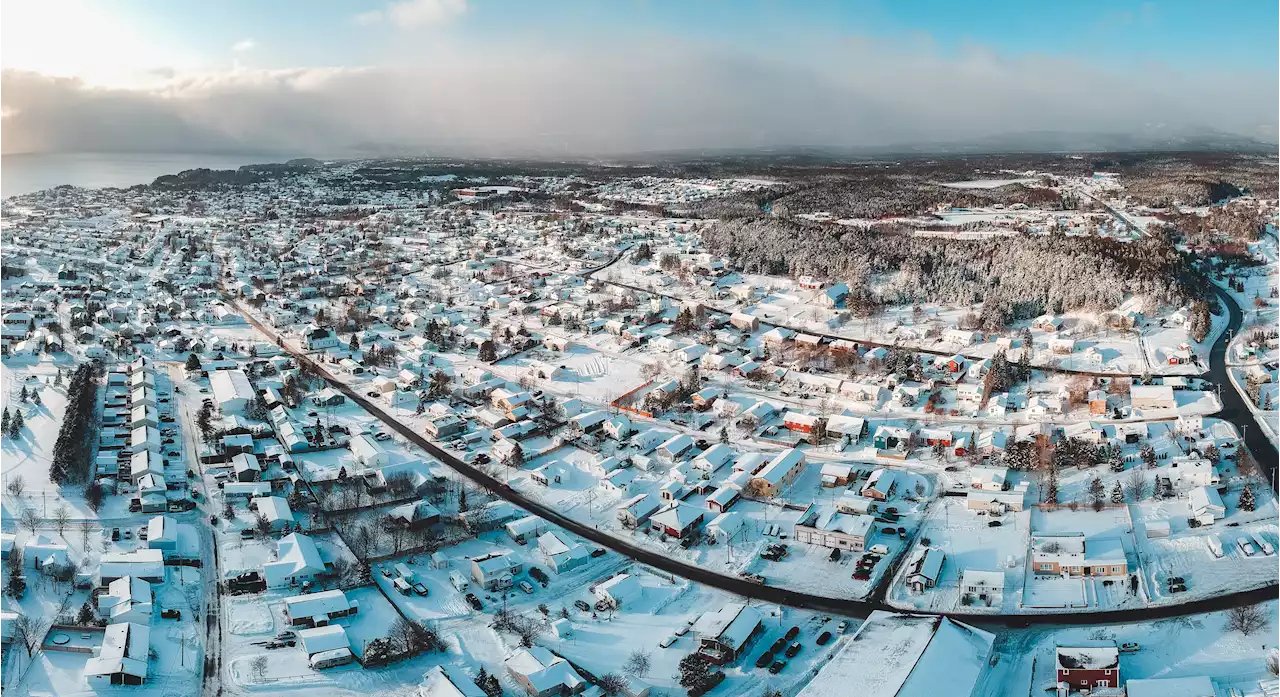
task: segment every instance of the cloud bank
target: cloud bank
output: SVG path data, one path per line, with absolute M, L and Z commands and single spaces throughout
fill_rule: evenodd
M 491 156 L 582 156 L 699 149 L 815 147 L 836 148 L 962 141 L 1009 133 L 1056 131 L 1143 134 L 1211 129 L 1274 141 L 1279 95 L 1274 75 L 1187 75 L 1156 68 L 1106 71 L 1051 57 L 1005 57 L 978 48 L 946 55 L 924 42 L 888 44 L 860 38 L 806 50 L 804 55 L 749 53 L 656 40 L 602 45 L 524 42 L 479 46 L 442 40 L 394 62 L 397 67 L 237 70 L 214 74 L 162 74 L 159 86 L 144 90 L 107 89 L 26 72 L 4 71 L 2 79 L 4 153 L 91 151 L 313 153 L 320 157 L 388 153 Z M 394 2 L 385 19 L 397 21 Z

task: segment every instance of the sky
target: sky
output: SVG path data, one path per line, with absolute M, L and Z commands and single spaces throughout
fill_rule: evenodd
M 309 152 L 321 157 L 377 153 L 501 156 L 581 156 L 728 148 L 842 148 L 967 141 L 1015 133 L 1058 131 L 1138 134 L 1219 131 L 1275 142 L 1278 121 L 1277 2 L 1230 1 L 1207 7 L 1203 2 L 1075 0 L 1069 3 L 931 1 L 631 0 L 223 0 L 201 3 L 142 0 L 6 0 L 0 4 L 0 148 L 5 154 L 40 152 Z

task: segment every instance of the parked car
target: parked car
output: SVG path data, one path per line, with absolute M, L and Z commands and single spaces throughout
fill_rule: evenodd
M 816 643 L 820 646 L 826 645 L 831 640 L 832 636 L 831 632 L 823 632 L 818 638 Z
M 586 602 L 582 600 L 575 600 L 573 604 L 578 610 L 585 612 L 591 612 L 591 606 Z
M 181 614 L 179 610 L 175 609 L 166 609 L 161 611 L 161 617 L 165 619 L 173 619 L 177 620 L 181 618 Z
M 531 567 L 528 572 L 529 576 L 541 584 L 544 588 L 548 586 L 549 580 L 548 576 L 538 567 Z
M 604 548 L 596 548 L 591 551 L 590 556 L 596 558 L 606 555 L 608 550 Z
M 240 530 L 240 535 L 241 539 L 252 539 L 256 532 L 252 529 L 247 528 Z
M 798 642 L 793 642 L 787 649 L 785 653 L 785 657 L 791 658 L 795 657 L 801 651 L 802 645 Z
M 841 553 L 839 549 L 833 548 L 829 556 L 829 561 L 836 562 L 841 558 Z
M 474 610 L 481 610 L 483 606 L 480 600 L 473 594 L 469 593 L 464 597 Z
M 769 651 L 772 653 L 779 653 L 784 650 L 787 644 L 787 639 L 779 637 L 771 646 Z
M 768 666 L 773 662 L 774 654 L 770 651 L 766 651 L 758 657 L 755 663 L 755 668 L 764 668 Z
M 768 671 L 772 674 L 777 674 L 781 672 L 786 666 L 788 662 L 779 660 L 771 664 Z
M 844 634 L 847 630 L 849 625 L 847 620 L 842 620 L 837 627 L 837 633 Z
M 1002 527 L 1002 522 L 999 520 L 991 520 L 987 522 L 988 527 Z
M 296 633 L 292 630 L 284 630 L 276 634 L 275 639 L 280 641 L 284 641 L 296 639 Z
M 415 593 L 420 596 L 428 596 L 429 594 L 428 588 L 421 582 L 418 582 L 411 585 Z
M 149 535 L 148 526 L 141 526 L 138 531 L 138 539 L 144 541 L 148 540 Z
M 121 538 L 121 532 L 119 528 L 112 528 L 111 537 L 111 541 L 119 541 Z
M 129 540 L 133 539 L 133 531 L 130 529 L 125 529 L 123 532 L 123 536 L 125 540 Z
M 660 647 L 665 649 L 671 646 L 677 641 L 677 637 L 673 635 L 667 635 L 659 644 Z
M 1121 644 L 1119 648 L 1120 652 L 1125 653 L 1129 653 L 1138 652 L 1140 649 L 1140 645 L 1136 642 L 1126 642 Z
M 534 591 L 534 587 L 527 581 L 523 580 L 518 583 L 518 587 L 527 594 L 532 594 Z
M 800 634 L 800 628 L 797 626 L 792 626 L 787 632 L 785 636 L 786 641 L 790 641 Z

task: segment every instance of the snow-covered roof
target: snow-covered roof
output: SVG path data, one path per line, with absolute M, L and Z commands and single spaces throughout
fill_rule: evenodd
M 346 630 L 341 626 L 332 624 L 327 626 L 297 630 L 297 637 L 308 656 L 323 652 L 346 648 L 349 649 L 350 645 Z
M 741 603 L 729 603 L 713 612 L 704 613 L 695 623 L 693 629 L 699 636 L 717 639 L 721 644 L 732 647 L 735 651 L 741 648 L 750 637 L 762 620 L 759 610 Z
M 542 647 L 535 647 L 519 650 L 504 662 L 510 673 L 523 676 L 538 694 L 561 685 L 571 694 L 577 692 L 579 687 L 585 685 L 585 681 L 565 659 Z
M 1079 669 L 1096 670 L 1119 667 L 1119 652 L 1116 646 L 1090 646 L 1082 647 L 1058 646 L 1056 652 L 1056 665 L 1059 670 L 1075 670 Z
M 445 665 L 436 665 L 425 674 L 420 697 L 487 697 L 486 693 L 477 686 L 473 680 L 454 667 Z
M 344 613 L 354 606 L 354 601 L 350 601 L 341 589 L 333 589 L 324 591 L 285 598 L 284 602 L 288 613 L 291 618 L 313 617 L 319 615 L 330 615 Z

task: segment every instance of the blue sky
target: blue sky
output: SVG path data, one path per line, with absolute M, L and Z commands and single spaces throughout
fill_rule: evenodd
M 105 143 L 134 148 L 368 148 L 451 148 L 465 151 L 570 153 L 657 148 L 805 145 L 863 145 L 975 138 L 1017 131 L 1168 132 L 1211 129 L 1276 139 L 1278 2 L 1017 2 L 773 0 L 224 0 L 213 2 L 4 0 L 0 5 L 0 63 L 3 67 L 4 152 L 93 148 Z
M 907 0 L 896 2 L 729 0 L 569 0 L 532 2 L 525 0 L 472 0 L 453 18 L 404 29 L 387 22 L 364 26 L 353 19 L 359 14 L 383 10 L 391 3 L 332 0 L 221 0 L 217 2 L 155 2 L 151 0 L 121 0 L 108 6 L 121 22 L 135 27 L 139 37 L 180 43 L 204 65 L 219 67 L 234 59 L 259 67 L 384 65 L 390 59 L 386 50 L 410 34 L 415 41 L 505 37 L 544 37 L 567 41 L 613 36 L 708 42 L 745 50 L 802 51 L 807 41 L 862 37 L 909 42 L 930 41 L 945 52 L 978 46 L 1004 55 L 1039 54 L 1066 57 L 1101 66 L 1157 64 L 1180 70 L 1194 70 L 1219 60 L 1249 71 L 1276 71 L 1278 10 L 1276 2 L 1115 2 L 1084 0 L 1062 3 L 998 0 L 972 3 L 941 0 Z M 251 51 L 231 52 L 230 47 L 246 39 L 255 43 Z M 7 65 L 22 64 L 22 56 L 4 52 Z

